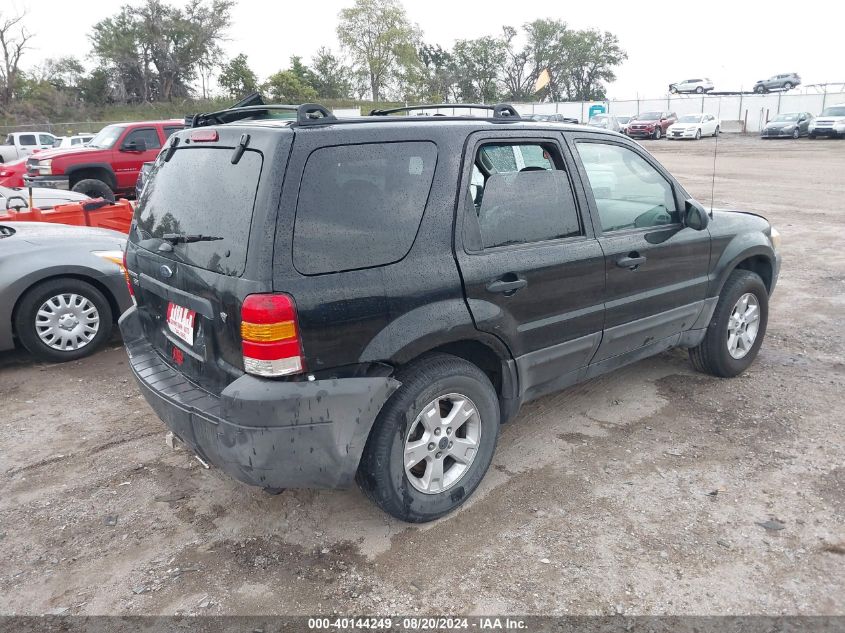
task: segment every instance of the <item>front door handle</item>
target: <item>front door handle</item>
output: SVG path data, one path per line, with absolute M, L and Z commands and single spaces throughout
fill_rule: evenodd
M 510 296 L 523 287 L 527 286 L 527 280 L 512 273 L 510 273 L 494 281 L 487 285 L 488 292 L 502 293 L 508 296 Z
M 641 256 L 638 252 L 631 252 L 626 256 L 621 258 L 616 261 L 616 265 L 621 268 L 626 268 L 632 271 L 637 270 L 641 265 L 645 263 L 647 258 L 645 256 Z

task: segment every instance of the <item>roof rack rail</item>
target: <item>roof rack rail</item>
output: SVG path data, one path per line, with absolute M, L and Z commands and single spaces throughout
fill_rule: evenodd
M 260 96 L 249 105 L 236 105 L 222 110 L 210 113 L 194 114 L 188 127 L 200 127 L 209 125 L 229 123 L 247 118 L 253 113 L 276 110 L 296 112 L 296 125 L 307 125 L 335 121 L 336 117 L 327 109 L 321 105 L 314 103 L 307 103 L 299 105 L 277 104 L 264 104 Z
M 521 119 L 520 115 L 512 105 L 503 103 L 493 105 L 485 104 L 456 104 L 443 103 L 441 104 L 432 104 L 400 107 L 385 109 L 374 109 L 369 112 L 370 116 L 386 116 L 393 113 L 432 109 L 480 109 L 493 111 L 493 118 L 500 119 Z

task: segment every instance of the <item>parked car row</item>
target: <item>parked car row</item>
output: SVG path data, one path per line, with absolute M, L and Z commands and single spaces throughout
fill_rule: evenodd
M 767 79 L 758 80 L 754 85 L 752 89 L 754 93 L 762 94 L 773 91 L 787 91 L 796 87 L 801 84 L 801 77 L 796 73 L 785 73 L 771 76 Z M 673 94 L 688 93 L 704 94 L 713 91 L 715 87 L 713 81 L 708 78 L 692 78 L 669 84 L 669 92 Z

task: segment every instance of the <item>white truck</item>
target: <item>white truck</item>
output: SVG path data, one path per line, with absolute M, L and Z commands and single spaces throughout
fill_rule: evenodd
M 46 132 L 17 132 L 8 134 L 4 142 L 0 147 L 0 164 L 8 162 L 19 158 L 23 158 L 31 154 L 36 150 L 52 149 L 58 137 Z

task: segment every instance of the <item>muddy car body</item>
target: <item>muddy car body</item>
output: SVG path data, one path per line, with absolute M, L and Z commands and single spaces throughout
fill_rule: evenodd
M 459 506 L 479 484 L 492 458 L 500 423 L 513 418 L 522 403 L 675 346 L 690 348 L 696 367 L 724 377 L 738 374 L 751 362 L 764 336 L 768 297 L 778 278 L 777 233 L 758 215 L 705 211 L 640 145 L 618 134 L 584 127 L 521 120 L 511 106 L 497 106 L 490 118 L 372 116 L 342 122 L 318 106 L 301 106 L 293 122 L 247 120 L 177 133 L 160 154 L 142 194 L 127 247 L 127 266 L 137 305 L 121 317 L 121 330 L 141 391 L 170 429 L 204 460 L 244 482 L 272 489 L 303 486 L 344 487 L 355 481 L 386 511 L 407 521 L 429 521 Z

